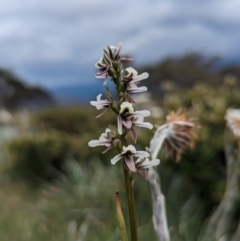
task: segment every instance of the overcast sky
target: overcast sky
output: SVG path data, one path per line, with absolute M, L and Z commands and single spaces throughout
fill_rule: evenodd
M 144 64 L 156 61 L 170 55 L 178 55 L 192 51 L 200 51 L 207 55 L 218 55 L 231 59 L 240 58 L 240 1 L 234 0 L 141 0 L 134 1 L 122 0 L 21 0 L 0 0 L 0 66 L 8 68 L 29 83 L 48 87 L 71 84 L 73 85 L 94 82 L 94 64 L 102 56 L 102 49 L 109 45 L 118 45 L 119 40 L 123 42 L 123 52 L 131 54 L 134 58 L 137 64 Z

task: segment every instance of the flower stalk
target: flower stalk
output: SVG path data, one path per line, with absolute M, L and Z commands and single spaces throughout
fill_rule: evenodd
M 126 169 L 126 165 L 124 163 L 123 165 L 125 181 L 126 192 L 127 196 L 128 206 L 129 215 L 130 229 L 131 239 L 132 241 L 136 241 L 138 240 L 137 231 L 137 223 L 136 216 L 135 203 L 133 189 L 133 179 L 131 173 L 130 175 L 130 171 Z
M 118 100 L 114 101 L 109 89 L 105 86 L 106 99 L 102 99 L 102 94 L 97 95 L 96 101 L 89 102 L 98 110 L 105 109 L 97 118 L 100 117 L 108 111 L 111 110 L 117 115 L 117 134 L 109 128 L 107 128 L 105 133 L 101 134 L 98 140 L 93 140 L 88 143 L 90 147 L 101 146 L 108 147 L 102 152 L 105 153 L 115 147 L 120 153 L 111 159 L 111 163 L 114 165 L 121 160 L 123 161 L 123 168 L 129 216 L 131 241 L 138 241 L 137 230 L 137 220 L 136 215 L 133 184 L 134 184 L 134 173 L 139 172 L 146 180 L 147 178 L 146 168 L 158 165 L 161 162 L 157 159 L 149 160 L 150 155 L 147 151 L 136 150 L 134 146 L 127 143 L 127 136 L 129 132 L 135 144 L 137 141 L 137 133 L 135 128 L 142 127 L 150 129 L 154 128 L 151 123 L 144 122 L 144 118 L 151 115 L 149 110 L 135 110 L 134 104 L 136 103 L 131 96 L 132 93 L 139 93 L 147 90 L 147 87 L 137 87 L 141 80 L 148 78 L 148 73 L 143 73 L 139 75 L 137 71 L 131 67 L 127 67 L 124 71 L 122 61 L 130 61 L 131 59 L 120 56 L 121 42 L 118 47 L 108 46 L 108 50 L 104 50 L 103 57 L 94 66 L 99 69 L 96 74 L 96 78 L 101 79 L 105 79 L 104 84 L 105 85 L 108 79 L 113 82 L 118 96 Z M 119 213 L 120 223 L 120 230 L 123 226 L 123 217 Z M 121 229 L 122 236 L 122 240 L 126 241 L 126 236 Z
M 132 175 L 131 176 L 130 171 L 125 163 L 123 161 L 123 168 L 125 184 L 126 194 L 127 195 L 128 209 L 129 214 L 130 230 L 131 239 L 132 241 L 136 241 L 138 240 L 137 233 L 137 222 L 136 217 L 135 202 L 134 198 L 133 185 L 134 183 Z M 123 133 L 121 137 L 123 145 L 127 145 L 126 135 Z M 124 133 L 126 131 L 124 127 Z

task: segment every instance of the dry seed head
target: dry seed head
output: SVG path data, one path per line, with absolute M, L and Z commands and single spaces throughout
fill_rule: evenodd
M 227 125 L 236 137 L 240 138 L 240 110 L 238 109 L 230 109 L 232 108 L 228 109 L 226 114 L 225 118 L 227 121 Z
M 194 141 L 196 137 L 195 132 L 197 126 L 194 119 L 188 116 L 187 113 L 180 110 L 176 112 L 171 111 L 166 118 L 167 120 L 165 124 L 159 127 L 155 133 L 153 138 L 150 143 L 150 149 L 152 156 L 152 158 L 156 158 L 163 145 L 165 146 L 169 154 L 175 156 L 176 160 L 179 161 L 183 152 L 187 149 L 194 147 Z

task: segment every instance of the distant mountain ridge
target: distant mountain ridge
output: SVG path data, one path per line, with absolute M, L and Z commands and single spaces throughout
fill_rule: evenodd
M 136 68 L 140 74 L 145 71 L 149 73 L 149 77 L 147 80 L 143 80 L 139 85 L 147 86 L 152 95 L 157 98 L 161 97 L 163 93 L 162 85 L 166 81 L 170 81 L 180 88 L 190 88 L 197 82 L 203 82 L 209 84 L 216 85 L 221 84 L 225 75 L 233 75 L 240 83 L 240 58 L 237 57 L 231 61 L 228 59 L 220 59 L 213 57 L 205 57 L 197 53 L 191 53 L 180 57 L 172 57 L 166 58 L 154 64 L 144 66 Z M 97 80 L 93 81 L 94 76 L 89 77 L 88 84 L 80 84 L 50 87 L 50 88 L 31 87 L 24 84 L 22 80 L 17 77 L 10 71 L 0 68 L 0 106 L 9 109 L 16 109 L 20 108 L 33 109 L 45 107 L 57 104 L 63 105 L 82 104 L 89 104 L 90 100 L 95 100 L 97 95 L 101 93 L 103 94 L 103 98 L 105 98 L 103 80 Z M 107 86 L 111 89 L 113 94 L 115 93 L 113 84 L 109 80 Z
M 180 88 L 191 88 L 196 82 L 200 82 L 215 85 L 221 84 L 224 79 L 224 76 L 233 75 L 240 80 L 240 62 L 236 60 L 235 62 L 225 59 L 220 59 L 216 57 L 205 57 L 198 53 L 190 53 L 178 58 L 170 57 L 162 60 L 157 63 L 137 68 L 139 73 L 145 72 L 145 71 L 149 73 L 149 77 L 147 80 L 143 80 L 140 84 L 148 87 L 149 91 L 157 98 L 163 94 L 162 84 L 166 81 L 171 81 Z M 83 103 L 83 104 L 95 99 L 97 95 L 104 92 L 103 81 L 99 80 L 91 84 L 59 87 L 51 88 L 50 91 L 60 103 L 66 104 Z M 113 84 L 108 81 L 108 87 L 114 90 Z
M 0 68 L 0 107 L 12 110 L 15 109 L 23 109 L 21 108 L 29 109 L 33 109 L 40 108 L 51 105 L 55 102 L 53 98 L 50 93 L 42 88 L 38 87 L 31 87 L 24 84 L 23 81 L 16 76 L 11 72 L 5 69 Z
M 105 86 L 103 85 L 103 81 L 100 81 L 95 83 L 84 85 L 75 85 L 71 86 L 71 85 L 67 86 L 55 87 L 49 89 L 50 93 L 54 96 L 56 100 L 60 102 L 60 104 L 71 104 L 88 103 L 92 100 L 95 100 L 97 95 L 101 93 L 103 93 L 103 97 L 104 96 L 104 92 Z M 109 84 L 110 85 L 106 85 L 111 89 L 114 89 L 113 85 Z

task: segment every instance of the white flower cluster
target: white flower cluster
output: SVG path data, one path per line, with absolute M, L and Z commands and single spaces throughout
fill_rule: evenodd
M 123 151 L 112 159 L 111 158 L 111 163 L 114 164 L 123 158 L 126 164 L 131 171 L 134 172 L 138 171 L 146 180 L 146 175 L 144 171 L 144 169 L 148 168 L 152 166 L 158 165 L 161 162 L 157 159 L 155 159 L 151 161 L 147 158 L 151 155 L 148 152 L 144 151 L 136 151 L 135 147 L 133 145 L 129 145 L 128 147 L 123 146 Z M 135 161 L 133 157 L 137 157 L 139 158 Z
M 133 172 L 138 172 L 146 178 L 144 169 L 157 165 L 161 162 L 157 159 L 151 161 L 147 158 L 151 155 L 145 151 L 137 151 L 133 145 L 125 146 L 126 143 L 121 143 L 129 131 L 135 144 L 137 140 L 137 134 L 134 127 L 142 127 L 150 129 L 154 128 L 150 122 L 144 122 L 144 117 L 150 116 L 150 111 L 146 110 L 136 111 L 132 105 L 136 103 L 131 94 L 147 91 L 147 87 L 144 86 L 140 87 L 138 85 L 140 81 L 148 78 L 150 76 L 146 72 L 139 75 L 135 68 L 129 67 L 124 70 L 122 68 L 122 61 L 127 61 L 131 60 L 130 58 L 120 57 L 120 51 L 122 46 L 121 42 L 118 47 L 110 46 L 109 45 L 108 50 L 104 50 L 104 55 L 95 65 L 99 72 L 97 72 L 96 77 L 102 79 L 109 79 L 114 82 L 115 87 L 119 98 L 118 102 L 114 102 L 111 93 L 107 87 L 105 88 L 107 99 L 101 99 L 102 94 L 98 94 L 96 101 L 90 101 L 91 105 L 95 106 L 97 110 L 105 109 L 97 118 L 103 115 L 107 111 L 111 109 L 118 115 L 117 120 L 117 131 L 121 138 L 117 140 L 117 135 L 107 128 L 105 133 L 101 134 L 99 140 L 93 140 L 89 142 L 89 146 L 93 147 L 98 146 L 105 146 L 108 148 L 103 152 L 105 153 L 115 146 L 121 152 L 110 161 L 113 165 L 121 159 L 123 159 L 127 167 Z M 138 156 L 137 160 L 133 159 Z

